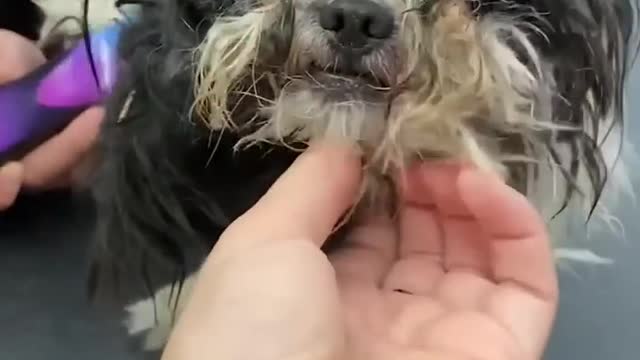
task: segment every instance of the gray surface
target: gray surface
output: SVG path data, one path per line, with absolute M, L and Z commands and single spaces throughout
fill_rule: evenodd
M 54 194 L 24 202 L 7 216 L 0 217 L 0 309 L 0 360 L 74 360 L 78 359 L 107 360 L 134 360 L 131 341 L 126 341 L 115 314 L 102 312 L 90 305 L 85 294 L 87 236 L 89 227 L 90 213 L 84 211 L 73 211 L 68 196 Z
M 103 314 L 90 307 L 85 298 L 84 288 L 86 239 L 90 216 L 85 210 L 73 211 L 66 197 L 50 196 L 29 201 L 13 211 L 10 217 L 0 215 L 0 336 L 0 360 L 110 359 L 126 360 L 137 358 L 117 323 L 118 318 L 112 314 Z M 556 328 L 550 343 L 547 360 L 636 360 L 640 358 L 640 296 L 640 239 L 640 218 L 635 210 L 628 206 L 619 214 L 626 226 L 627 242 L 602 240 L 593 242 L 602 253 L 616 260 L 616 265 L 598 268 L 576 266 L 573 273 L 563 271 L 561 282 L 561 306 Z M 631 114 L 640 114 L 640 71 L 635 71 L 631 94 Z M 640 143 L 640 124 L 635 124 L 631 116 L 631 130 Z

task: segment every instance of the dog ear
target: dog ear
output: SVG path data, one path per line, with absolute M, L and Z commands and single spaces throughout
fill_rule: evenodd
M 205 168 L 207 157 L 211 154 L 209 133 L 189 118 L 193 89 L 189 52 L 182 49 L 196 38 L 187 32 L 167 32 L 164 15 L 151 8 L 143 18 L 124 31 L 119 51 L 124 65 L 113 93 L 106 105 L 106 116 L 96 151 L 99 163 L 90 180 L 91 188 L 97 209 L 97 223 L 90 275 L 90 291 L 94 298 L 100 288 L 115 290 L 131 288 L 122 283 L 132 280 L 143 280 L 150 293 L 154 286 L 149 274 L 157 274 L 157 269 L 167 269 L 169 273 L 158 275 L 172 277 L 165 282 L 173 282 L 186 276 L 190 262 L 197 264 L 200 258 L 190 259 L 190 252 L 201 256 L 205 255 L 228 221 L 217 206 L 213 196 L 204 193 L 206 189 Z
M 121 84 L 116 95 L 111 99 L 97 149 L 99 164 L 97 170 L 92 174 L 91 189 L 97 208 L 97 218 L 90 286 L 90 290 L 93 295 L 99 287 L 110 284 L 118 286 L 129 277 L 144 281 L 150 292 L 154 286 L 149 274 L 158 274 L 157 269 L 168 269 L 168 273 L 158 276 L 170 276 L 173 283 L 183 277 L 202 259 L 193 254 L 201 256 L 207 253 L 228 221 L 217 207 L 214 199 L 199 191 L 207 188 L 202 186 L 204 166 L 194 166 L 197 160 L 205 161 L 197 153 L 196 146 L 202 146 L 191 127 L 195 126 L 176 113 L 165 111 L 152 100 L 154 95 L 148 93 L 146 86 L 128 86 Z

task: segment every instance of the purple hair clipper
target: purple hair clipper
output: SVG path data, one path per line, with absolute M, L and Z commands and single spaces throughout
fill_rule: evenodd
M 55 60 L 49 62 L 27 76 L 11 83 L 0 85 L 0 165 L 8 161 L 17 159 L 61 130 L 82 112 L 91 106 L 101 103 L 110 92 L 117 76 L 119 64 L 117 51 L 119 38 L 123 23 L 114 24 L 90 35 L 90 53 L 86 41 L 81 41 L 73 48 Z

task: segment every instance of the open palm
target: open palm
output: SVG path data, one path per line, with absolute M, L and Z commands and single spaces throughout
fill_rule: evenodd
M 252 209 L 227 230 L 201 270 L 192 295 L 164 353 L 164 360 L 196 360 L 208 354 L 217 359 L 308 360 L 399 360 L 420 359 L 457 360 L 532 360 L 541 358 L 554 317 L 557 303 L 557 284 L 549 242 L 541 219 L 524 197 L 491 175 L 460 166 L 441 164 L 426 164 L 408 173 L 400 191 L 401 206 L 397 219 L 367 218 L 350 232 L 345 245 L 327 257 L 320 248 L 357 191 L 359 158 L 345 158 L 344 153 L 320 148 L 304 154 Z
M 432 169 L 424 169 L 421 176 L 409 177 L 403 191 L 404 199 L 398 221 L 372 220 L 355 230 L 351 235 L 348 247 L 330 258 L 335 269 L 346 318 L 347 359 L 484 359 L 488 360 L 537 359 L 541 357 L 554 316 L 557 298 L 556 279 L 544 227 L 536 213 L 522 196 L 489 176 L 451 166 L 431 165 Z

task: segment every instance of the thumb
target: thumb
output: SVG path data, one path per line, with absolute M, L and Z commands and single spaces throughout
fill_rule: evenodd
M 259 201 L 255 206 L 233 223 L 225 233 L 221 242 L 230 237 L 236 242 L 240 239 L 254 239 L 258 237 L 262 240 L 285 239 L 308 239 L 321 246 L 333 230 L 340 218 L 353 204 L 358 194 L 361 177 L 361 164 L 359 155 L 353 148 L 346 146 L 314 145 L 300 156 Z
M 331 265 L 317 247 L 328 237 L 339 219 L 352 204 L 359 190 L 361 165 L 357 153 L 346 147 L 331 147 L 322 145 L 313 147 L 299 157 L 293 164 L 274 184 L 258 203 L 230 226 L 217 244 L 214 252 L 201 269 L 189 299 L 165 349 L 162 359 L 199 359 L 203 356 L 221 359 L 321 359 L 336 358 L 342 349 L 344 337 L 339 295 Z

